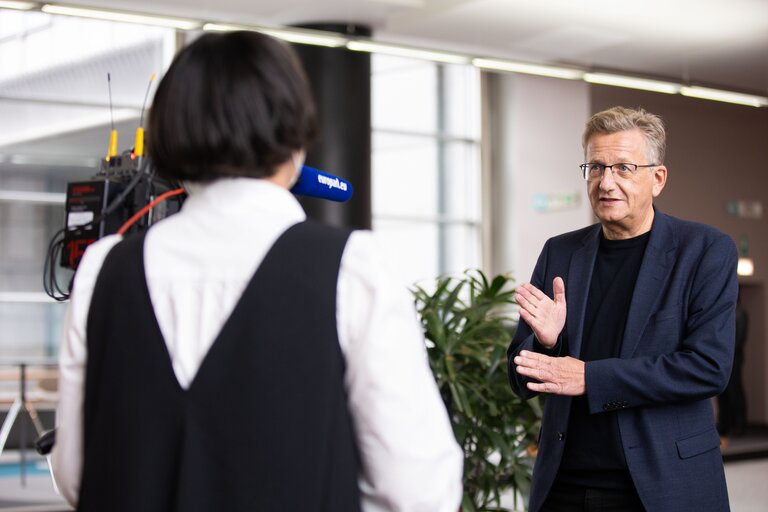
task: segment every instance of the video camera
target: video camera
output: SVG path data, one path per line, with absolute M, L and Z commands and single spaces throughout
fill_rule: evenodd
M 64 268 L 76 269 L 88 245 L 109 234 L 117 233 L 130 219 L 159 196 L 179 188 L 157 177 L 148 169 L 148 159 L 131 151 L 126 151 L 121 155 L 107 158 L 102 162 L 98 173 L 89 180 L 68 183 L 66 194 L 66 225 L 61 253 L 60 264 Z M 176 199 L 160 203 L 122 232 L 132 232 L 146 229 L 155 222 L 175 213 L 180 209 L 182 198 L 181 193 Z
M 134 147 L 117 155 L 117 132 L 112 129 L 108 154 L 101 162 L 98 172 L 88 180 L 68 183 L 66 189 L 65 226 L 54 234 L 48 248 L 44 272 L 44 287 L 47 294 L 56 300 L 61 301 L 68 299 L 71 282 L 67 288 L 63 289 L 58 276 L 61 267 L 75 271 L 87 247 L 92 243 L 109 234 L 121 234 L 144 230 L 156 222 L 180 210 L 185 195 L 182 187 L 157 177 L 151 167 L 149 160 L 144 154 L 144 132 L 141 126 L 137 129 Z

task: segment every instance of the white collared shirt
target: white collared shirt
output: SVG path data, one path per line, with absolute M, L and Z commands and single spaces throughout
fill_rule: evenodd
M 346 363 L 345 384 L 361 457 L 360 487 L 364 512 L 394 511 L 455 512 L 461 500 L 462 458 L 428 364 L 422 332 L 408 291 L 396 282 L 372 233 L 358 230 L 351 235 L 342 257 L 337 288 L 337 326 L 339 341 Z M 181 212 L 156 224 L 147 234 L 144 252 L 146 278 L 153 307 L 180 385 L 187 388 L 219 332 L 266 253 L 281 234 L 292 225 L 306 219 L 301 206 L 287 190 L 265 180 L 234 178 L 193 186 Z M 74 506 L 77 502 L 82 468 L 83 407 L 86 354 L 86 324 L 93 288 L 105 256 L 122 237 L 109 235 L 89 247 L 78 269 L 65 319 L 60 356 L 60 401 L 57 413 L 57 440 L 53 452 L 53 470 L 62 495 Z

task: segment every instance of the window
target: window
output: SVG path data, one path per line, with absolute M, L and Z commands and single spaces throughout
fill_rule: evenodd
M 373 152 L 372 159 L 373 228 L 386 243 L 396 268 L 406 285 L 427 281 L 443 273 L 456 273 L 481 265 L 480 196 L 480 73 L 470 66 L 444 65 L 426 61 L 379 55 L 372 55 Z
M 175 48 L 175 34 L 172 30 L 128 24 L 55 16 L 37 12 L 22 12 L 0 9 L 0 122 L 0 353 L 5 357 L 54 356 L 58 349 L 64 306 L 47 297 L 43 291 L 43 267 L 49 241 L 55 231 L 63 227 L 66 182 L 87 180 L 97 172 L 100 157 L 106 154 L 111 118 L 120 133 L 119 150 L 130 148 L 151 72 L 161 73 L 170 62 Z M 113 114 L 110 118 L 107 72 L 111 74 Z M 62 273 L 65 280 L 72 276 Z

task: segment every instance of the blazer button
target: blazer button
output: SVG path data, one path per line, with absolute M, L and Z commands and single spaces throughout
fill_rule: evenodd
M 559 441 L 563 441 L 565 438 L 565 433 L 563 432 L 558 432 L 557 435 L 557 437 Z

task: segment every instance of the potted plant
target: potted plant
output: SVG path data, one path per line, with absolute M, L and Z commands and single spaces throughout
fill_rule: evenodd
M 536 443 L 542 411 L 537 397 L 525 402 L 513 394 L 508 383 L 506 357 L 506 351 L 514 331 L 515 324 L 511 317 L 511 306 L 514 302 L 514 291 L 509 289 L 512 279 L 505 275 L 499 275 L 490 280 L 480 270 L 470 270 L 459 276 L 441 276 L 436 279 L 434 292 L 417 285 L 413 291 L 427 341 L 430 364 L 450 417 L 455 435 L 464 452 L 464 491 L 461 512 L 509 510 L 501 506 L 501 495 L 512 490 L 516 509 L 518 492 L 525 497 L 529 492 Z

